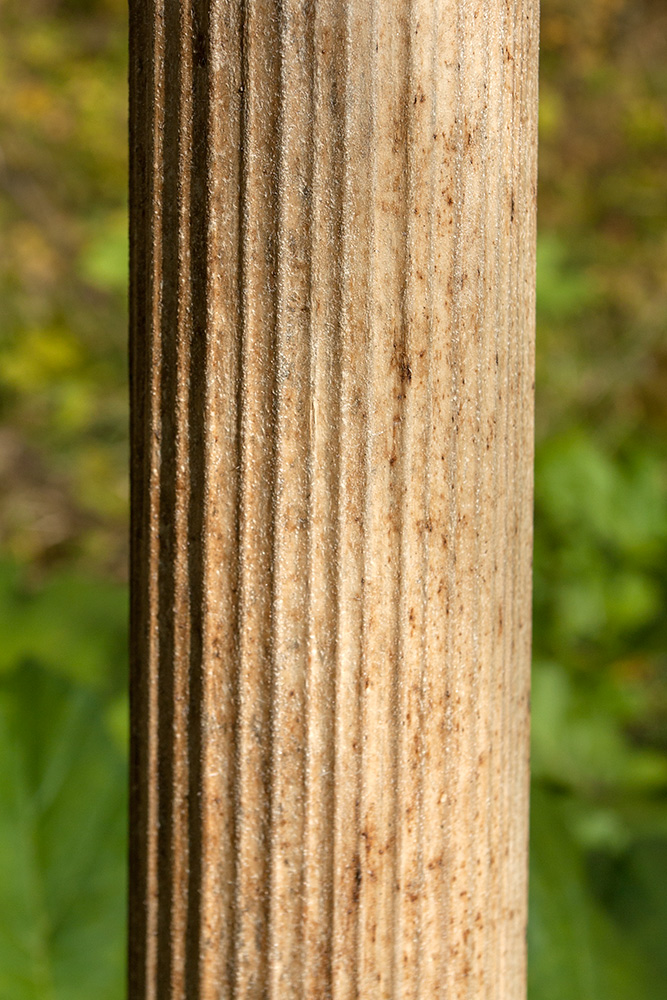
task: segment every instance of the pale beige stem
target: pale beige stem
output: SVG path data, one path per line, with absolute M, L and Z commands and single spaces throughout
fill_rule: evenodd
M 130 998 L 139 1000 L 523 1000 L 525 977 L 531 527 L 537 0 L 131 0 L 132 759 L 131 772 Z

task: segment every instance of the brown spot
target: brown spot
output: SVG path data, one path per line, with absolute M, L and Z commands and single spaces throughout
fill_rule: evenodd
M 396 369 L 402 382 L 410 383 L 412 376 L 411 368 L 408 356 L 406 351 L 404 345 L 395 343 L 391 363 L 392 367 Z
M 353 861 L 354 869 L 354 881 L 352 895 L 352 899 L 355 904 L 358 902 L 360 894 L 360 890 L 362 879 L 362 869 L 359 855 L 355 854 Z

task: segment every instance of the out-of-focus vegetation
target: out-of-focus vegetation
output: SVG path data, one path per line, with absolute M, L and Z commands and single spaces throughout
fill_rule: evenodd
M 667 9 L 662 0 L 543 0 L 542 27 L 534 670 L 534 711 L 530 950 L 530 1000 L 640 1000 L 667 995 L 667 462 Z M 126 0 L 5 0 L 0 9 L 0 483 L 0 996 L 21 1000 L 122 997 L 126 722 L 126 188 Z
M 4 0 L 0 7 L 0 508 L 0 997 L 15 1000 L 120 1000 L 124 993 L 127 713 L 126 593 L 127 473 L 126 302 L 127 265 L 126 212 L 126 0 Z
M 533 783 L 530 927 L 530 1000 L 626 1000 L 667 996 L 667 625 L 667 53 L 667 6 L 660 0 L 542 0 L 538 292 L 537 431 L 533 707 Z
M 65 566 L 103 574 L 124 572 L 127 493 L 126 452 L 126 294 L 127 272 L 126 205 L 126 17 L 124 0 L 4 0 L 0 9 L 0 246 L 0 421 L 0 538 L 4 555 L 31 569 L 32 580 Z

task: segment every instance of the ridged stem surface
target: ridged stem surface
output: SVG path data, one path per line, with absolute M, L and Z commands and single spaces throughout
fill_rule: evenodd
M 523 1000 L 525 984 L 531 531 L 537 0 L 131 0 L 132 733 L 130 863 L 130 999 L 154 1000 Z

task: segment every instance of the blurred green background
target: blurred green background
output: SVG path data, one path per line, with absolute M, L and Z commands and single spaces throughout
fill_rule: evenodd
M 544 0 L 542 19 L 538 289 L 538 351 L 530 970 L 530 1000 L 640 1000 L 667 995 L 667 225 L 667 5 L 661 0 Z M 127 665 L 126 108 L 126 0 L 4 0 L 0 9 L 0 649 L 0 997 L 10 1000 L 118 1000 L 123 994 Z

